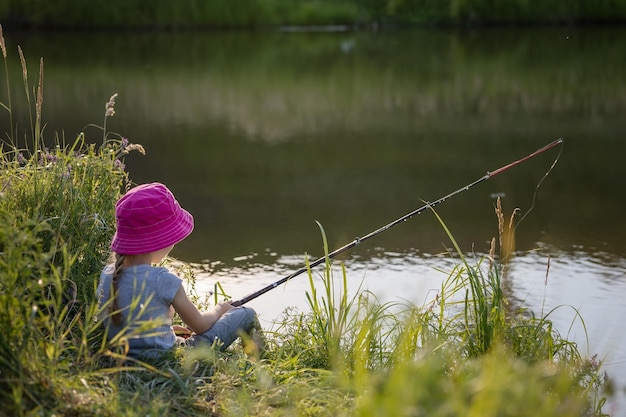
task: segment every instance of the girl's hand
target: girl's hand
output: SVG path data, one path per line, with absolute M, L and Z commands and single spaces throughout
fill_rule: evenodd
M 183 285 L 180 286 L 171 303 L 181 319 L 192 331 L 198 334 L 205 332 L 214 325 L 217 320 L 224 314 L 234 308 L 229 302 L 218 303 L 212 310 L 204 312 L 200 312 L 196 306 L 190 301 L 185 292 Z
M 227 312 L 231 310 L 236 307 L 231 305 L 229 301 L 224 301 L 219 303 L 215 306 L 215 310 L 220 316 L 220 317 Z

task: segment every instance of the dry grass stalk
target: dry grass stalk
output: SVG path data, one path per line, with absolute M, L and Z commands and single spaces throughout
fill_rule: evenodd
M 515 208 L 510 216 L 508 224 L 505 227 L 505 220 L 501 204 L 501 199 L 498 197 L 496 204 L 495 212 L 498 219 L 498 229 L 500 241 L 500 252 L 502 264 L 506 264 L 515 250 L 515 236 L 514 217 L 519 212 L 519 208 Z
M 0 25 L 0 48 L 2 52 L 3 58 L 6 59 L 7 57 L 6 47 L 5 40 L 3 36 L 2 25 Z
M 495 251 L 496 241 L 495 237 L 493 237 L 490 244 L 490 248 L 488 257 L 489 263 L 489 270 L 491 271 L 494 265 L 495 261 Z
M 43 58 L 41 58 L 40 61 L 39 82 L 38 83 L 36 102 L 36 122 L 40 127 L 42 110 L 43 98 L 43 85 L 44 75 Z
M 22 47 L 18 45 L 18 53 L 19 55 L 22 68 L 23 75 L 23 79 L 26 80 L 28 79 L 27 72 L 27 68 L 23 52 L 21 48 Z

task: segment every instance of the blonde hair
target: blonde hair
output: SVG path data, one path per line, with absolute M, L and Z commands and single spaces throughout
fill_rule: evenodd
M 119 310 L 117 300 L 118 286 L 118 282 L 122 274 L 124 261 L 126 259 L 126 255 L 115 253 L 115 257 L 114 270 L 112 276 L 111 288 L 110 293 L 110 298 L 109 311 L 111 320 L 114 325 L 119 326 L 122 324 L 122 315 Z

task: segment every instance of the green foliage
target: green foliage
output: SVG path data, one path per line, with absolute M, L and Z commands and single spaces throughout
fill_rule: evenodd
M 256 0 L 244 0 L 237 2 L 229 2 L 225 0 L 215 0 L 211 1 L 191 0 L 182 5 L 178 3 L 158 0 L 149 3 L 133 0 L 123 2 L 96 0 L 89 4 L 68 0 L 59 1 L 54 4 L 39 0 L 11 1 L 7 16 L 18 23 L 42 27 L 64 27 L 83 28 L 106 27 L 159 27 L 164 28 L 198 26 L 247 26 L 263 20 L 263 3 Z
M 279 6 L 282 10 L 276 23 L 298 25 L 317 25 L 321 26 L 339 24 L 350 24 L 357 23 L 363 20 L 365 16 L 359 5 L 349 2 L 321 0 L 312 0 L 308 1 L 299 1 L 297 7 L 285 7 L 280 5 L 280 1 L 276 2 L 276 11 Z
M 173 1 L 157 0 L 148 3 L 137 0 L 94 0 L 88 3 L 74 0 L 58 0 L 53 3 L 45 0 L 10 0 L 0 5 L 0 18 L 16 24 L 39 27 L 99 28 L 126 27 L 176 28 L 181 27 L 256 27 L 279 24 L 300 25 L 323 25 L 344 24 L 349 25 L 376 22 L 403 24 L 482 24 L 543 23 L 605 21 L 623 21 L 626 17 L 626 0 L 573 1 L 547 0 L 539 3 L 526 0 L 302 0 L 287 2 L 276 0 L 242 0 L 235 2 L 224 0 L 189 0 L 183 5 Z
M 106 119 L 114 115 L 115 95 L 106 103 L 103 127 L 97 128 L 102 131 L 102 145 L 98 148 L 93 144 L 88 144 L 84 132 L 68 145 L 57 138 L 55 147 L 50 149 L 44 145 L 41 111 L 43 104 L 43 64 L 40 65 L 39 78 L 32 88 L 36 92 L 34 104 L 31 99 L 28 73 L 22 51 L 19 49 L 26 100 L 31 116 L 31 144 L 19 145 L 19 132 L 4 132 L 8 137 L 0 147 L 0 211 L 13 214 L 3 220 L 3 227 L 31 233 L 31 238 L 38 243 L 38 251 L 48 254 L 50 268 L 61 267 L 66 269 L 68 282 L 73 282 L 77 288 L 68 288 L 82 301 L 91 301 L 94 293 L 94 284 L 108 255 L 108 247 L 114 231 L 114 204 L 128 181 L 123 162 L 124 156 L 133 149 L 143 151 L 140 145 L 129 144 L 127 139 L 117 137 L 106 131 Z M 19 285 L 27 285 L 45 275 L 44 269 L 29 273 Z M 12 116 L 9 74 L 7 70 L 7 103 L 0 103 L 5 110 Z M 8 59 L 2 38 L 5 67 Z
M 5 197 L 0 202 L 0 207 L 7 212 L 16 213 L 13 219 L 4 223 L 7 227 L 22 228 L 28 223 L 41 224 L 47 226 L 32 230 L 41 240 L 41 250 L 50 252 L 51 264 L 59 266 L 68 261 L 54 251 L 63 246 L 74 258 L 67 276 L 78 285 L 78 291 L 82 298 L 89 298 L 106 256 L 114 228 L 114 214 L 111 203 L 117 200 L 126 177 L 112 148 L 106 147 L 96 152 L 93 146 L 85 147 L 82 136 L 69 148 L 58 147 L 52 151 L 45 149 L 24 157 L 23 152 L 15 149 L 3 153 L 2 169 L 0 179 Z
M 534 416 L 582 416 L 587 407 L 584 392 L 578 385 L 578 381 L 561 366 L 544 362 L 531 365 L 500 349 L 495 349 L 482 356 L 461 362 L 452 351 L 436 351 L 427 356 L 404 362 L 402 366 L 395 366 L 387 373 L 369 381 L 369 385 L 362 390 L 372 394 L 359 397 L 356 415 L 363 416 L 396 415 L 399 410 L 411 410 L 410 415 L 427 416 L 514 416 L 525 415 L 531 410 Z
M 70 413 L 99 415 L 96 409 L 82 410 L 84 391 L 91 391 L 90 382 L 113 346 L 103 342 L 102 331 L 96 322 L 97 306 L 94 300 L 95 282 L 107 256 L 114 223 L 114 204 L 127 180 L 121 157 L 132 147 L 123 140 L 110 139 L 105 129 L 101 149 L 86 145 L 84 135 L 79 136 L 69 147 L 60 143 L 51 151 L 44 146 L 41 113 L 43 101 L 43 66 L 40 66 L 39 79 L 33 89 L 36 99 L 32 106 L 31 146 L 18 147 L 16 137 L 20 134 L 12 129 L 0 149 L 0 334 L 0 397 L 5 415 L 21 415 L 38 410 L 73 409 Z M 30 87 L 22 52 L 18 50 L 22 64 L 24 89 L 30 107 Z M 6 68 L 7 53 L 2 32 L 0 27 L 0 44 Z M 9 95 L 1 107 L 11 115 L 13 111 Z M 105 120 L 115 112 L 108 106 Z M 11 85 L 7 71 L 7 88 Z

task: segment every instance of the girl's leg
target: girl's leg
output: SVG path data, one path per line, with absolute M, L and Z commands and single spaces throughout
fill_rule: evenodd
M 220 345 L 220 350 L 225 350 L 238 338 L 241 332 L 251 334 L 253 330 L 260 330 L 260 326 L 254 310 L 250 308 L 241 306 L 233 309 L 224 314 L 210 329 L 203 333 L 193 335 L 191 344 L 197 344 L 198 342 L 207 343 L 211 345 L 216 342 L 219 347 Z

